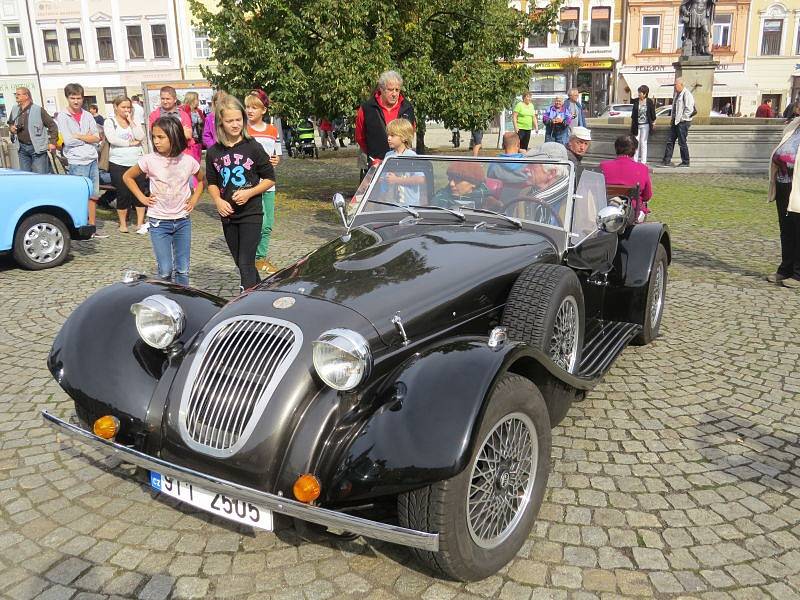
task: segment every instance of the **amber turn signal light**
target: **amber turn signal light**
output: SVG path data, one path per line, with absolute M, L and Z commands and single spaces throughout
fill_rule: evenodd
M 107 415 L 97 419 L 94 423 L 93 428 L 93 432 L 99 437 L 110 440 L 116 436 L 120 428 L 120 422 L 115 416 Z
M 306 503 L 311 503 L 319 497 L 321 492 L 321 485 L 318 479 L 313 474 L 302 474 L 296 481 L 293 486 L 293 492 L 296 499 L 301 502 Z

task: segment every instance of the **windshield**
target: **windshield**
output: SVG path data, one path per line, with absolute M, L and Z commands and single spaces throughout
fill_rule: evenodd
M 563 228 L 568 215 L 569 185 L 571 168 L 568 163 L 534 161 L 526 158 L 470 159 L 458 159 L 439 157 L 388 158 L 378 169 L 370 169 L 351 202 L 347 216 L 366 213 L 394 211 L 409 212 L 407 208 L 439 207 L 459 211 L 474 209 L 491 210 L 516 219 Z

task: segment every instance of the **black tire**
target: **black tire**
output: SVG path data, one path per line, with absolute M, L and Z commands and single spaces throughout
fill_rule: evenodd
M 400 524 L 406 528 L 439 533 L 439 552 L 433 552 L 416 549 L 411 550 L 421 562 L 439 573 L 457 580 L 470 581 L 482 579 L 495 573 L 513 559 L 529 535 L 543 500 L 550 468 L 551 430 L 546 406 L 539 391 L 531 381 L 515 374 L 505 374 L 500 378 L 488 399 L 468 465 L 461 473 L 454 477 L 418 490 L 402 494 L 398 498 L 398 515 Z M 500 540 L 482 538 L 475 530 L 476 521 L 469 518 L 468 501 L 480 493 L 470 486 L 487 480 L 486 473 L 475 469 L 490 436 L 499 426 L 501 433 L 507 425 L 518 427 L 519 439 L 536 440 L 536 449 L 531 442 L 529 458 L 536 457 L 536 465 L 524 482 L 510 482 L 517 485 L 508 485 L 514 473 L 508 469 L 496 471 L 491 478 L 499 492 L 504 488 L 513 488 L 506 495 L 516 497 L 521 489 L 527 500 L 496 538 Z
M 13 255 L 17 263 L 24 268 L 31 270 L 40 270 L 57 266 L 63 263 L 69 253 L 71 241 L 69 230 L 62 220 L 50 214 L 38 213 L 28 217 L 20 224 L 15 233 L 13 247 Z
M 668 273 L 668 264 L 667 253 L 663 244 L 659 243 L 654 257 L 647 289 L 647 300 L 643 317 L 643 328 L 641 333 L 635 337 L 632 343 L 636 345 L 646 345 L 652 342 L 658 336 L 663 314 L 666 292 Z
M 556 315 L 563 300 L 570 295 L 575 299 L 578 311 L 578 330 L 577 349 L 573 368 L 565 370 L 577 373 L 580 362 L 584 331 L 584 303 L 582 289 L 575 273 L 567 267 L 553 264 L 540 264 L 529 267 L 522 272 L 514 284 L 508 297 L 502 320 L 509 339 L 524 342 L 539 349 L 553 357 L 550 346 Z M 558 425 L 564 418 L 573 402 L 582 400 L 586 393 L 559 381 L 552 376 L 540 384 L 540 390 L 546 401 L 552 427 Z

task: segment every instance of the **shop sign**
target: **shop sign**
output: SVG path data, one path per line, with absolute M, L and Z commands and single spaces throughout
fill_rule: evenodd
M 582 69 L 611 69 L 614 65 L 614 61 L 609 59 L 610 60 L 581 60 L 580 67 Z M 564 68 L 562 61 L 547 61 L 545 62 L 540 62 L 532 63 L 532 68 L 537 71 L 558 70 L 563 70 Z
M 674 67 L 670 65 L 647 64 L 649 65 L 635 65 L 631 67 L 627 67 L 620 71 L 623 75 L 626 72 L 630 73 L 653 72 L 661 73 L 674 72 Z M 744 63 L 722 63 L 715 68 L 715 72 L 744 71 Z M 798 68 L 800 68 L 800 64 L 798 64 Z

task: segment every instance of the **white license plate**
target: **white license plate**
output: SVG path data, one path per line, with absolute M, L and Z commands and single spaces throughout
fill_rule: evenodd
M 273 531 L 273 516 L 271 511 L 255 504 L 218 493 L 209 492 L 191 483 L 181 481 L 154 471 L 150 471 L 150 484 L 153 489 L 210 513 L 239 523 L 248 525 L 269 531 Z

